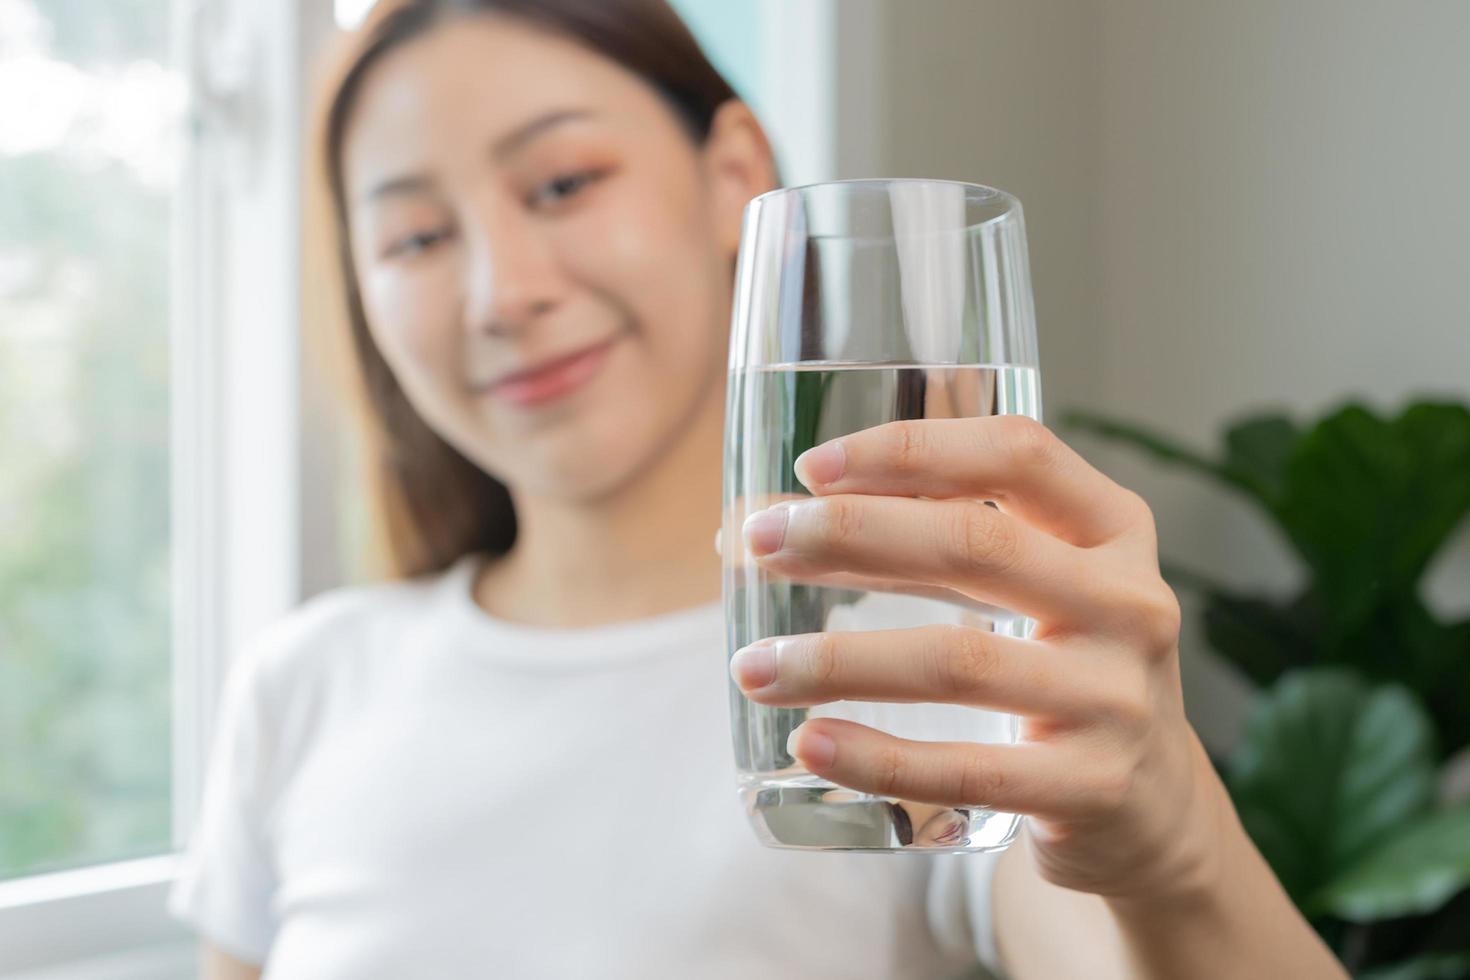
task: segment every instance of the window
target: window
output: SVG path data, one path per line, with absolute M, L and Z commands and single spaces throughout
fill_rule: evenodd
M 192 825 L 218 690 L 231 651 L 300 598 L 306 550 L 299 513 L 311 508 L 302 417 L 299 218 L 305 63 L 330 26 L 331 4 L 292 0 L 0 0 L 0 461 L 0 976 L 188 977 L 191 939 L 163 908 L 176 848 Z
M 169 0 L 116 2 L 0 0 L 0 247 L 0 524 L 6 528 L 0 547 L 0 743 L 9 747 L 0 757 L 0 879 L 166 852 L 170 845 L 170 631 L 169 384 L 171 205 L 178 172 L 177 124 L 182 106 L 181 80 L 169 65 Z

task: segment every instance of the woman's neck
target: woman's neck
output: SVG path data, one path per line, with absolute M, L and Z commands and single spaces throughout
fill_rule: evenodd
M 486 566 L 475 586 L 476 603 L 496 617 L 538 626 L 573 628 L 648 617 L 714 601 L 720 594 L 720 564 L 712 542 L 721 520 L 721 444 L 724 399 L 712 394 L 664 455 L 628 485 L 594 504 L 576 504 L 539 497 L 515 500 L 518 525 L 516 545 L 508 555 Z

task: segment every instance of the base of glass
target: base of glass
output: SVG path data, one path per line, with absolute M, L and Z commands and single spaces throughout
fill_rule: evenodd
M 769 847 L 806 850 L 936 853 L 973 853 L 1005 849 L 1019 828 L 1020 816 L 976 807 L 952 808 L 879 797 L 844 788 L 808 774 L 749 779 L 741 785 L 741 797 L 757 837 Z

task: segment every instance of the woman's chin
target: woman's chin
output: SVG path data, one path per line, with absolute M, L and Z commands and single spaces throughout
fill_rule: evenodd
M 516 490 L 569 503 L 593 503 L 607 498 L 636 478 L 638 467 L 630 464 L 630 456 L 607 451 L 606 447 L 586 446 L 545 456 L 536 460 L 535 468 L 527 467 L 524 456 L 508 477 L 507 482 Z
M 678 412 L 650 410 L 630 392 L 617 397 L 591 399 L 557 424 L 534 431 L 517 432 L 505 426 L 493 426 L 495 449 L 481 454 L 482 466 L 520 493 L 547 496 L 563 501 L 594 502 L 608 498 L 633 484 L 665 455 L 671 437 L 678 437 Z

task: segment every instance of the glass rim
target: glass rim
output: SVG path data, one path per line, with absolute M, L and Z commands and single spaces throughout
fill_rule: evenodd
M 933 234 L 950 234 L 967 232 L 1021 214 L 1021 201 L 1014 195 L 991 185 L 941 178 L 903 177 L 868 177 L 835 179 L 774 188 L 752 198 L 745 207 L 755 211 L 760 205 L 789 196 L 806 197 L 813 190 L 828 188 L 857 190 L 860 184 L 872 189 L 901 184 L 954 187 L 963 188 L 967 192 L 966 203 L 1000 205 L 997 213 L 973 222 L 928 233 Z M 851 236 L 839 234 L 811 236 L 843 238 L 868 236 Z M 980 192 L 977 198 L 971 198 L 969 192 Z

